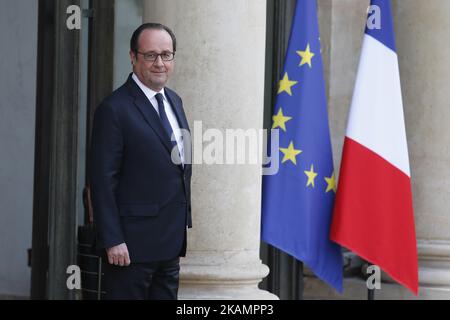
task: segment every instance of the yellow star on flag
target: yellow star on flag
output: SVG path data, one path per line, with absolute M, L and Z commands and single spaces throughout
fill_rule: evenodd
M 335 192 L 336 192 L 336 185 L 334 171 L 332 175 L 330 178 L 326 177 L 325 176 L 326 183 L 327 181 L 327 186 L 326 193 L 332 190 Z
M 302 152 L 302 150 L 296 149 L 294 148 L 293 141 L 291 141 L 288 147 L 289 148 L 280 148 L 280 150 L 284 155 L 282 162 L 283 163 L 289 160 L 293 162 L 296 166 L 296 156 Z
M 309 187 L 307 186 L 312 185 L 312 187 L 316 186 L 314 184 L 314 180 L 318 173 L 314 172 L 313 164 L 312 163 L 309 171 L 307 171 L 305 170 L 304 172 L 308 178 L 307 184 L 306 187 Z
M 310 46 L 309 43 L 304 51 L 297 51 L 297 53 L 302 59 L 299 65 L 300 66 L 305 65 L 303 64 L 308 64 L 310 68 L 312 67 L 311 63 L 311 59 L 313 58 L 315 54 L 310 51 Z
M 293 81 L 289 80 L 287 71 L 285 73 L 283 79 L 279 81 L 279 85 L 278 94 L 282 93 L 284 91 L 290 95 L 291 96 L 292 96 L 291 87 L 299 82 L 295 81 Z
M 286 128 L 285 123 L 290 120 L 292 119 L 292 117 L 284 116 L 283 113 L 281 106 L 277 114 L 277 115 L 272 116 L 273 122 L 272 130 L 278 127 L 279 127 L 284 131 L 286 132 Z

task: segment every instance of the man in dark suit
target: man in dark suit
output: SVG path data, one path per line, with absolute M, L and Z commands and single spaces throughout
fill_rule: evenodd
M 181 99 L 176 93 L 165 86 L 173 71 L 176 40 L 172 30 L 160 24 L 148 23 L 142 25 L 133 33 L 130 43 L 130 56 L 133 70 L 125 84 L 108 96 L 96 109 L 92 135 L 90 171 L 97 248 L 105 253 L 105 287 L 107 299 L 177 299 L 179 279 L 179 257 L 186 254 L 186 229 L 191 226 L 190 183 L 191 178 L 190 151 L 190 138 L 179 134 L 189 130 Z

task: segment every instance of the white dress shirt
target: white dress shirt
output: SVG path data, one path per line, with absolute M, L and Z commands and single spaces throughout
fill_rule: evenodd
M 164 110 L 165 110 L 168 119 L 173 131 L 180 154 L 181 161 L 184 167 L 185 160 L 184 157 L 184 152 L 183 139 L 181 131 L 175 114 L 165 94 L 164 88 L 159 92 L 154 91 L 143 84 L 133 72 L 132 78 L 144 93 L 147 98 L 150 102 L 157 114 L 159 115 L 157 98 L 154 96 L 158 93 L 161 93 L 163 97 Z

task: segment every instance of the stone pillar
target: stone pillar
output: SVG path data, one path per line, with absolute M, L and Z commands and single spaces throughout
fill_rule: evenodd
M 418 242 L 420 298 L 437 298 L 450 299 L 450 220 L 448 216 L 448 205 L 450 190 L 450 173 L 449 169 L 450 149 L 450 109 L 448 105 L 450 78 L 450 62 L 448 58 L 450 43 L 446 40 L 450 31 L 450 2 L 437 0 L 423 1 L 417 0 L 401 1 L 395 0 L 393 4 L 396 25 L 397 47 L 403 95 L 406 126 L 411 166 L 416 228 Z
M 185 108 L 195 139 L 201 139 L 203 131 L 214 127 L 224 133 L 226 128 L 261 129 L 263 121 L 266 1 L 216 1 L 200 0 L 184 1 L 144 0 L 144 22 L 160 22 L 172 28 L 177 37 L 177 51 L 175 61 L 175 72 L 169 86 L 174 89 L 182 96 Z M 260 223 L 261 165 L 218 165 L 194 164 L 193 171 L 192 199 L 193 227 L 188 233 L 188 250 L 186 259 L 182 259 L 180 299 L 272 299 L 277 297 L 260 289 L 256 286 L 269 272 L 267 266 L 263 265 L 259 257 Z M 196 144 L 193 155 L 198 159 L 202 150 Z M 202 121 L 201 127 L 197 121 Z

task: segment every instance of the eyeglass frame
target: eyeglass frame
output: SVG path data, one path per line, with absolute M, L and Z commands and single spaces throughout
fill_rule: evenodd
M 143 55 L 144 60 L 148 62 L 153 62 L 153 63 L 159 58 L 157 57 L 161 57 L 161 60 L 164 62 L 168 62 L 173 61 L 175 56 L 175 52 L 164 52 L 157 54 L 159 53 L 152 53 L 156 55 L 156 56 L 154 60 L 147 60 L 145 57 L 145 55 L 149 54 L 153 54 L 148 52 L 146 53 L 138 51 L 136 51 L 137 53 Z M 164 60 L 162 56 L 165 54 L 172 54 L 172 59 L 168 60 Z

